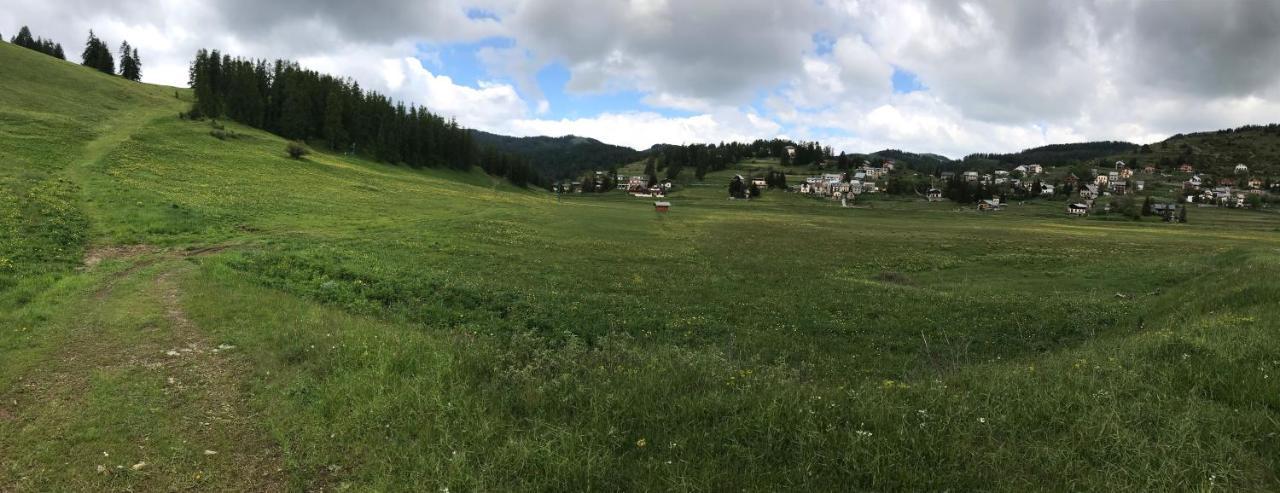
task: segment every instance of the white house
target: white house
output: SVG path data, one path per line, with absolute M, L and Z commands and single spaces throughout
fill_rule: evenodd
M 1031 164 L 1026 166 L 1026 172 L 1030 174 L 1039 174 L 1043 173 L 1043 169 L 1042 165 L 1038 164 Z
M 1068 215 L 1076 215 L 1080 216 L 1087 215 L 1089 208 L 1088 204 L 1078 203 L 1073 203 L 1068 205 L 1067 210 Z
M 1099 190 L 1097 185 L 1086 185 L 1080 189 L 1080 197 L 1088 199 L 1096 199 L 1099 195 Z
M 1240 163 L 1242 164 L 1237 164 L 1234 169 L 1234 172 L 1238 174 L 1247 174 L 1248 172 L 1248 167 L 1244 164 Z
M 942 201 L 943 199 L 943 195 L 942 190 L 935 188 L 930 188 L 927 193 L 927 199 L 929 202 Z
M 977 182 L 979 178 L 979 173 L 975 171 L 965 171 L 963 174 L 963 180 L 969 182 Z

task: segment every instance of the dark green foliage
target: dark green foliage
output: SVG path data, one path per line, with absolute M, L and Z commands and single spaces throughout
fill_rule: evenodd
M 10 41 L 12 44 L 33 50 L 57 58 L 65 60 L 65 55 L 60 44 L 55 43 L 51 40 L 33 36 L 27 26 L 23 26 L 18 33 Z
M 120 76 L 128 80 L 135 81 L 140 81 L 141 77 L 141 62 L 136 48 L 132 48 L 127 41 L 123 41 L 119 49 L 120 57 Z
M 530 163 L 523 158 L 514 154 L 499 151 L 491 147 L 486 147 L 481 150 L 480 165 L 485 172 L 494 176 L 505 177 L 513 184 L 520 187 L 531 185 L 544 185 L 543 180 Z
M 1011 167 L 1028 164 L 1063 165 L 1092 160 L 1121 154 L 1138 152 L 1140 147 L 1133 143 L 1114 141 L 1094 142 L 1063 144 L 1055 144 L 1024 150 L 1018 153 L 1004 154 L 975 154 L 965 157 L 964 161 L 979 160 L 988 160 L 997 162 L 1002 167 Z
M 116 72 L 114 58 L 106 44 L 98 38 L 91 29 L 82 54 L 82 65 L 95 69 L 107 74 L 115 75 Z
M 768 188 L 773 189 L 781 189 L 785 190 L 787 187 L 786 178 L 786 174 L 783 172 L 770 169 L 766 172 L 765 179 Z
M 1135 199 L 1130 196 L 1124 195 L 1116 195 L 1111 202 L 1111 212 L 1123 215 L 1133 219 L 1139 219 L 1143 214 L 1144 206 L 1139 204 Z
M 512 137 L 493 134 L 472 129 L 472 135 L 477 143 L 484 147 L 491 147 L 498 151 L 517 155 L 526 160 L 540 176 L 553 180 L 570 178 L 592 170 L 613 170 L 623 165 L 638 161 L 644 154 L 628 147 L 607 144 L 594 139 L 570 135 L 559 137 Z
M 470 132 L 456 124 L 417 106 L 407 107 L 377 93 L 363 91 L 357 83 L 302 68 L 295 62 L 278 60 L 269 66 L 265 61 L 230 57 L 217 51 L 199 50 L 190 68 L 189 81 L 197 99 L 191 114 L 215 118 L 224 117 L 295 140 L 323 139 L 332 149 L 350 150 L 380 161 L 417 167 L 447 167 L 464 170 L 480 163 L 481 153 Z M 484 169 L 501 169 L 504 174 L 526 183 L 541 181 L 525 166 L 514 166 L 509 163 L 486 163 Z
M 1153 201 L 1152 197 L 1148 195 L 1144 199 L 1141 210 L 1141 216 L 1151 216 L 1153 213 L 1152 209 L 1153 205 Z
M 294 159 L 300 159 L 305 156 L 308 152 L 306 148 L 302 143 L 295 141 L 289 141 L 286 146 L 286 151 L 289 156 Z
M 1185 205 L 1179 208 L 1177 219 L 1179 223 L 1187 223 L 1187 209 Z
M 735 176 L 730 182 L 728 190 L 730 198 L 746 198 L 747 191 L 741 176 Z

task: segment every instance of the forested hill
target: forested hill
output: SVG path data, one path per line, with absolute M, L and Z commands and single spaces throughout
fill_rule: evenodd
M 985 161 L 998 163 L 998 167 L 1011 167 L 1028 164 L 1057 165 L 1065 165 L 1078 163 L 1116 155 L 1137 152 L 1141 148 L 1136 144 L 1118 141 L 1098 141 L 1091 142 L 1048 145 L 1024 150 L 1016 153 L 998 154 L 973 154 L 965 158 L 965 162 Z
M 1183 164 L 1191 164 L 1197 171 L 1217 175 L 1230 175 L 1237 164 L 1246 164 L 1251 173 L 1269 176 L 1280 174 L 1280 124 L 1273 123 L 1264 126 L 1256 125 L 1214 131 L 1175 135 L 1161 142 L 1143 146 L 1136 152 L 1112 157 L 1119 159 L 1128 158 L 1127 162 L 1139 160 L 1140 165 L 1151 165 L 1166 169 Z
M 559 179 L 577 176 L 583 171 L 612 169 L 642 159 L 644 154 L 628 147 L 607 144 L 591 138 L 568 135 L 560 137 L 513 137 L 472 130 L 473 137 L 478 144 L 521 157 L 528 161 L 541 176 L 547 179 Z

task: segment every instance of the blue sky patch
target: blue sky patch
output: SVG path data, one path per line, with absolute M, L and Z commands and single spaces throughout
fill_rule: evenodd
M 918 91 L 922 91 L 927 89 L 919 80 L 915 73 L 906 70 L 894 65 L 894 71 L 892 75 L 892 82 L 894 93 L 909 93 Z

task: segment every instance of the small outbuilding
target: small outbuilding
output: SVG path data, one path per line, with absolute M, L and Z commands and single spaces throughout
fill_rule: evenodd
M 656 201 L 654 203 L 655 211 L 661 213 L 665 213 L 669 211 L 670 206 L 670 202 L 664 201 Z

